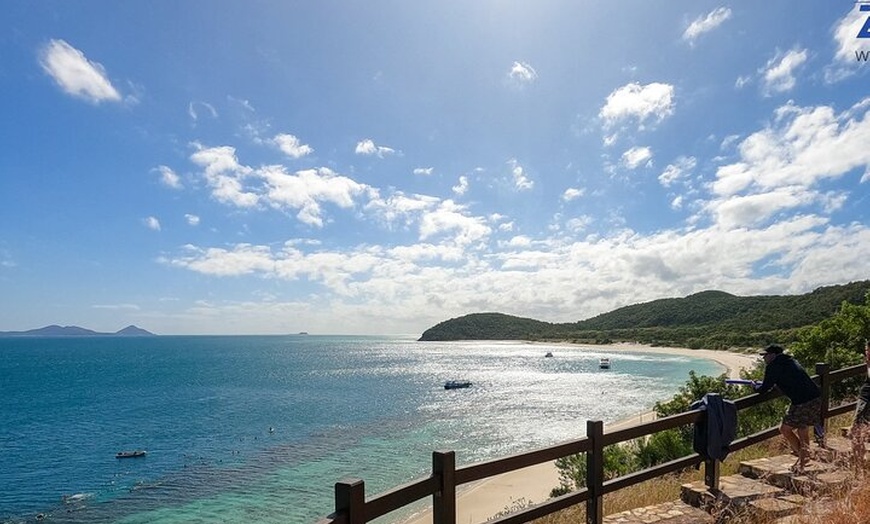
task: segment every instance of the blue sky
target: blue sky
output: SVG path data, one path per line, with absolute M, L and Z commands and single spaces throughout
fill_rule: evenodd
M 870 277 L 870 66 L 858 54 L 870 51 L 870 39 L 857 38 L 869 14 L 848 1 L 645 2 L 507 1 L 154 2 L 6 2 L 0 25 L 0 331 L 62 323 L 111 332 L 132 323 L 160 334 L 255 334 L 259 333 L 416 334 L 442 320 L 474 312 L 494 311 L 555 322 L 578 321 L 625 305 L 717 288 L 738 295 L 793 294 Z

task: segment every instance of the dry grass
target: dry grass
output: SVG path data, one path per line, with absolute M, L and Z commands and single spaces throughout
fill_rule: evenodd
M 606 515 L 680 499 L 680 488 L 684 484 L 703 479 L 703 468 L 698 470 L 692 469 L 679 473 L 664 476 L 629 487 L 604 496 L 604 514 Z M 736 473 L 740 462 L 783 453 L 783 447 L 778 443 L 762 443 L 731 454 L 721 466 L 721 475 L 729 475 Z M 555 514 L 535 520 L 534 524 L 574 524 L 585 521 L 585 506 L 581 504 Z
M 857 487 L 841 498 L 835 499 L 828 498 L 816 500 L 804 507 L 802 513 L 795 516 L 793 524 L 870 524 L 870 474 L 860 478 L 855 478 L 852 484 Z M 605 496 L 604 501 L 604 514 L 606 515 L 680 499 L 680 487 L 684 484 L 703 479 L 703 470 L 692 470 L 670 475 L 648 481 Z M 782 439 L 776 438 L 734 453 L 722 464 L 721 475 L 731 475 L 736 473 L 740 462 L 768 456 L 780 455 L 788 452 Z M 581 504 L 563 511 L 534 521 L 535 524 L 574 524 L 585 521 L 585 505 Z M 758 520 L 757 515 L 738 515 L 729 520 L 729 524 L 767 524 Z

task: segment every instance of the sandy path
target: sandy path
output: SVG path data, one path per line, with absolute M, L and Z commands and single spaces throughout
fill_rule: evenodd
M 459 489 L 457 495 L 457 524 L 478 524 L 511 506 L 512 502 L 524 500 L 538 503 L 548 499 L 551 489 L 559 485 L 559 475 L 554 463 L 544 463 L 487 479 Z M 712 360 L 722 365 L 730 378 L 739 378 L 739 371 L 743 368 L 751 369 L 757 360 L 757 356 L 721 351 L 658 347 L 622 343 L 606 346 L 594 346 L 598 349 L 606 348 L 615 352 L 621 351 L 681 355 Z M 645 412 L 630 417 L 605 427 L 606 431 L 653 420 L 655 415 L 651 412 Z M 433 518 L 430 508 L 407 519 L 403 524 L 431 524 Z

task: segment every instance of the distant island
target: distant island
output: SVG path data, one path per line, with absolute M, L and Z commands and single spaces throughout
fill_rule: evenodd
M 0 331 L 0 337 L 65 337 L 110 336 L 140 337 L 147 336 L 157 336 L 157 335 L 134 325 L 130 325 L 114 333 L 99 332 L 77 326 L 66 326 L 50 325 L 45 327 L 24 331 Z

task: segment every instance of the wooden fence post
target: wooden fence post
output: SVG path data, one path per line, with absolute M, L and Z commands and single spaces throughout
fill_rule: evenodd
M 720 465 L 722 464 L 717 459 L 710 457 L 706 457 L 704 460 L 704 481 L 708 491 L 715 494 L 719 491 Z M 706 431 L 709 427 L 708 414 L 708 410 L 702 410 L 700 414 L 701 420 L 695 423 L 700 424 Z
M 816 363 L 815 367 L 816 371 L 820 378 L 821 400 L 821 422 L 823 430 L 818 443 L 820 447 L 826 447 L 826 431 L 830 400 L 831 395 L 830 366 L 828 363 Z
M 439 490 L 433 494 L 433 524 L 456 524 L 456 489 L 455 466 L 455 451 L 435 451 L 433 454 L 433 474 L 439 478 Z
M 589 496 L 586 503 L 586 524 L 603 524 L 603 500 L 604 464 L 604 455 L 602 442 L 603 432 L 603 421 L 589 421 L 587 423 L 587 437 L 590 441 L 590 448 L 587 454 L 586 484 Z
M 719 491 L 720 463 L 718 460 L 711 458 L 706 458 L 704 464 L 705 485 L 711 493 L 715 493 Z
M 335 511 L 337 515 L 343 513 L 347 515 L 347 524 L 366 524 L 365 505 L 365 488 L 363 479 L 350 478 L 340 481 L 335 484 Z

